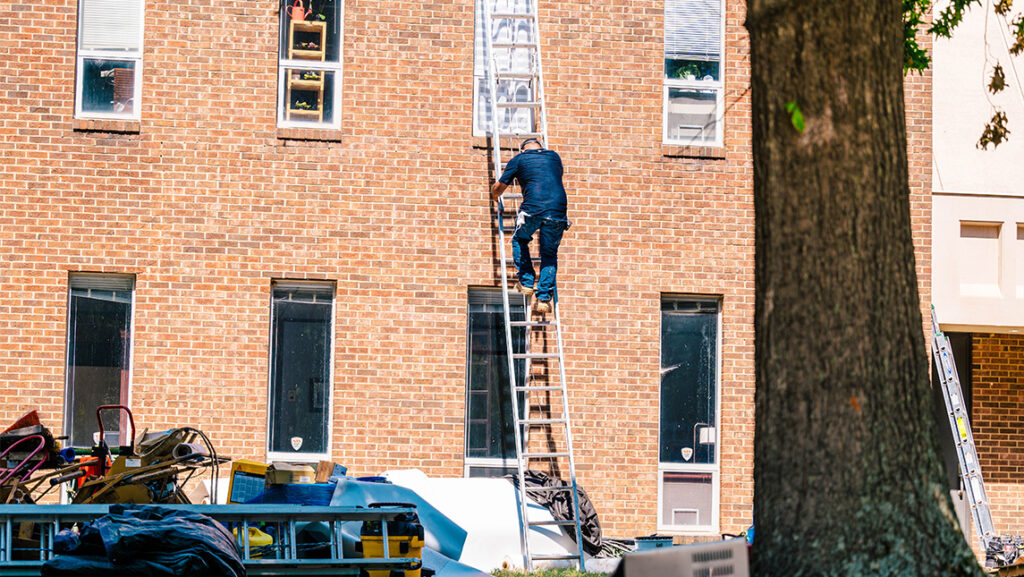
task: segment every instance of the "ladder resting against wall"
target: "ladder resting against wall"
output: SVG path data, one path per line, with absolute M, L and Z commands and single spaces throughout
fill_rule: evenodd
M 523 197 L 509 192 L 496 201 L 496 224 L 508 365 L 509 388 L 512 400 L 517 468 L 517 487 L 524 565 L 527 571 L 533 571 L 535 561 L 575 561 L 581 571 L 585 569 L 583 542 L 580 526 L 580 509 L 570 424 L 559 306 L 557 292 L 552 300 L 552 314 L 544 318 L 531 318 L 529 297 L 509 290 L 512 261 L 507 255 L 509 235 L 514 229 L 515 206 Z M 502 153 L 516 150 L 523 139 L 536 138 L 547 148 L 547 129 L 536 0 L 483 0 L 487 94 L 486 98 L 489 115 L 489 136 L 494 177 L 498 178 L 503 171 Z M 563 491 L 571 494 L 571 519 L 541 521 L 529 519 L 525 473 L 536 464 L 545 465 L 555 474 L 559 469 L 559 460 L 568 463 L 568 480 L 551 487 L 530 487 L 529 491 Z M 552 525 L 575 529 L 577 551 L 567 554 L 531 554 L 531 528 Z M 531 414 L 531 395 L 546 395 L 548 407 L 560 405 L 561 416 L 549 414 L 537 417 Z M 509 308 L 511 298 L 526 300 L 524 319 L 513 319 Z M 549 432 L 548 442 L 540 446 L 530 443 L 530 432 L 542 427 Z M 524 333 L 524 350 L 515 351 L 513 331 Z M 553 350 L 533 351 L 531 345 L 535 340 L 553 345 Z M 534 377 L 534 368 L 542 370 L 545 380 L 537 384 Z M 517 360 L 523 367 L 521 382 L 517 378 Z

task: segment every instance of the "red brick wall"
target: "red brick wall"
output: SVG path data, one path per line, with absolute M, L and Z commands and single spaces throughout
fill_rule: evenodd
M 7 295 L 0 304 L 0 423 L 38 407 L 47 423 L 59 429 L 62 415 L 68 271 L 99 271 L 137 274 L 131 401 L 141 426 L 199 425 L 232 457 L 263 458 L 265 452 L 270 280 L 276 278 L 337 280 L 337 298 L 332 457 L 360 475 L 398 467 L 419 467 L 432 475 L 462 475 L 467 287 L 496 285 L 487 193 L 488 155 L 471 140 L 473 2 L 346 3 L 341 142 L 280 140 L 275 125 L 277 25 L 276 1 L 224 0 L 211 11 L 182 0 L 147 1 L 142 113 L 137 133 L 88 132 L 73 129 L 76 2 L 59 0 L 36 6 L 29 24 L 10 11 L 0 14 L 0 42 L 9 50 L 1 66 L 0 269 Z M 598 4 L 540 3 L 551 143 L 565 159 L 574 226 L 564 241 L 560 277 L 568 371 L 581 477 L 612 535 L 651 534 L 656 522 L 660 295 L 666 292 L 723 296 L 722 530 L 735 531 L 749 523 L 751 502 L 753 239 L 747 47 L 742 3 L 729 1 L 725 76 L 727 111 L 725 159 L 667 157 L 662 146 L 662 11 L 660 2 L 615 0 Z
M 1024 397 L 1024 336 L 1012 334 L 974 334 L 972 341 L 972 424 L 980 463 L 986 482 L 998 482 L 1021 483 L 1024 478 Z
M 1024 524 L 1020 516 L 1020 507 L 1024 500 L 1024 435 L 1022 411 L 1024 401 L 1024 336 L 1012 334 L 976 334 L 972 338 L 972 427 L 987 494 L 990 502 L 994 526 L 998 532 L 1016 534 L 1024 532 Z M 971 533 L 969 542 L 977 548 L 975 535 Z
M 332 457 L 359 475 L 417 466 L 431 475 L 462 475 L 467 287 L 496 285 L 488 199 L 488 156 L 471 138 L 473 2 L 347 2 L 340 142 L 281 140 L 275 125 L 277 26 L 276 1 L 224 0 L 211 9 L 183 0 L 149 0 L 146 13 L 142 115 L 137 134 L 80 130 L 73 119 L 76 7 L 74 0 L 35 4 L 30 22 L 11 11 L 0 11 L 0 41 L 8 54 L 0 63 L 0 274 L 5 288 L 0 313 L 0 424 L 33 407 L 57 430 L 62 420 L 68 271 L 94 271 L 136 274 L 131 402 L 141 427 L 199 426 L 232 458 L 265 456 L 270 283 L 275 278 L 337 281 Z M 750 523 L 753 417 L 753 221 L 747 43 L 742 2 L 727 1 L 725 158 L 685 157 L 692 151 L 662 147 L 662 8 L 658 0 L 613 0 L 597 3 L 540 2 L 551 145 L 564 157 L 574 227 L 564 240 L 559 279 L 579 474 L 611 535 L 648 534 L 656 529 L 660 295 L 676 293 L 722 296 L 721 529 L 736 532 Z M 914 91 L 908 97 L 919 272 L 928 270 L 930 100 Z M 927 83 L 914 79 L 910 87 L 927 92 Z

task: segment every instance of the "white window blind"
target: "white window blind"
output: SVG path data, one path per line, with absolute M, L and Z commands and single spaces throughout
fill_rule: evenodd
M 134 284 L 134 277 L 125 275 L 101 274 L 97 273 L 70 273 L 69 282 L 72 289 L 88 289 L 118 291 L 132 291 Z
M 87 50 L 140 51 L 140 45 L 142 20 L 141 15 L 144 0 L 82 0 L 81 8 L 80 49 Z
M 700 60 L 720 60 L 722 15 L 722 0 L 665 0 L 665 59 Z

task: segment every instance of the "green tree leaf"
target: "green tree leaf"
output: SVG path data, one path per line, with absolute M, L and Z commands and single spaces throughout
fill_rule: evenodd
M 786 110 L 790 115 L 790 119 L 793 126 L 801 135 L 805 130 L 805 120 L 798 104 L 794 101 L 786 102 Z

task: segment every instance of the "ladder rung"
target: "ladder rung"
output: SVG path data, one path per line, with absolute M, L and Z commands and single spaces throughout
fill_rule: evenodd
M 541 105 L 541 103 L 536 101 L 522 101 L 518 102 L 501 102 L 497 103 L 497 108 L 539 108 Z
M 517 392 L 560 391 L 562 387 L 558 386 L 516 386 L 515 388 Z
M 527 525 L 534 526 L 575 526 L 575 521 L 549 520 L 544 520 L 542 521 L 527 521 Z M 529 491 L 529 487 L 527 490 Z
M 509 79 L 530 80 L 538 77 L 537 73 L 527 72 L 499 72 L 495 74 L 495 79 Z
M 521 456 L 525 459 L 548 459 L 568 457 L 571 456 L 566 452 L 562 453 L 525 453 Z
M 534 132 L 499 132 L 499 138 L 540 138 L 544 135 L 542 133 Z M 487 136 L 491 136 L 493 134 L 490 132 L 486 132 Z
M 508 324 L 513 327 L 523 327 L 554 326 L 556 323 L 552 321 L 512 321 Z
M 512 355 L 514 359 L 552 359 L 559 358 L 558 353 L 516 353 Z
M 502 201 L 509 200 L 519 200 L 523 198 L 522 194 L 516 193 L 507 193 L 502 195 Z
M 530 13 L 492 13 L 491 16 L 492 19 L 534 19 L 534 14 Z
M 518 421 L 520 425 L 539 425 L 554 424 L 558 424 L 567 423 L 566 419 L 562 418 L 552 418 L 548 419 L 525 419 Z
M 493 42 L 491 46 L 497 49 L 505 49 L 528 48 L 536 48 L 538 44 L 530 42 L 519 43 L 511 42 Z
M 545 492 L 562 491 L 571 490 L 574 488 L 570 485 L 565 485 L 563 486 L 528 486 L 527 489 L 528 492 L 533 491 L 541 491 Z
M 579 555 L 561 554 L 531 554 L 530 557 L 533 560 L 575 560 L 579 559 Z
M 509 265 L 514 265 L 514 259 L 511 257 L 506 257 L 505 262 Z M 535 262 L 540 262 L 541 260 L 542 259 L 538 256 L 531 256 L 531 261 Z

